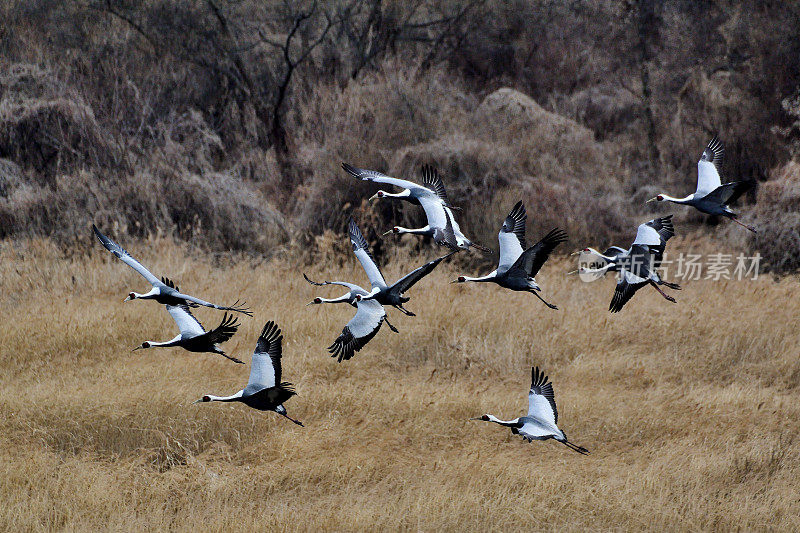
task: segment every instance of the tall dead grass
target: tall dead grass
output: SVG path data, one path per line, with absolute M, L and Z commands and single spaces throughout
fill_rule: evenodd
M 702 529 L 796 530 L 800 454 L 796 443 L 800 373 L 797 351 L 798 281 L 793 277 L 736 282 L 686 281 L 675 306 L 644 290 L 617 316 L 606 311 L 614 286 L 609 279 L 587 285 L 563 274 L 573 266 L 557 258 L 537 277 L 546 295 L 562 309 L 551 312 L 532 297 L 487 286 L 447 285 L 458 272 L 444 264 L 411 291 L 414 319 L 393 315 L 400 335 L 384 330 L 350 362 L 338 364 L 324 351 L 353 311 L 348 306 L 304 307 L 314 295 L 338 293 L 306 284 L 293 263 L 236 256 L 222 261 L 161 239 L 125 243 L 127 248 L 156 272 L 168 274 L 189 291 L 216 301 L 246 297 L 255 312 L 225 348 L 247 359 L 262 323 L 274 318 L 284 331 L 284 377 L 297 385 L 298 395 L 286 406 L 307 428 L 237 405 L 189 405 L 203 394 L 233 392 L 247 380 L 247 369 L 211 355 L 172 350 L 129 351 L 144 339 L 168 339 L 175 327 L 168 315 L 152 302 L 120 302 L 128 290 L 142 287 L 144 280 L 97 246 L 67 256 L 48 240 L 3 241 L 0 251 L 0 371 L 2 375 L 0 433 L 0 528 L 8 530 L 165 529 L 180 530 L 250 528 L 291 530 Z M 502 428 L 466 420 L 487 411 L 510 418 L 524 412 L 529 367 L 540 364 L 554 380 L 562 428 L 593 454 L 583 458 L 552 442 L 526 444 Z M 310 268 L 308 275 L 366 281 L 351 257 L 335 267 L 325 263 Z M 424 258 L 398 252 L 383 270 L 392 279 Z M 208 326 L 220 319 L 218 313 L 200 309 L 197 316 Z

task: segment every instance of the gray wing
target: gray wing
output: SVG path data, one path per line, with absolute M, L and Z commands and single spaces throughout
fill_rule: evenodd
M 343 162 L 342 164 L 342 168 L 351 175 L 364 181 L 369 181 L 388 184 L 407 189 L 411 189 L 420 188 L 420 185 L 410 181 L 391 177 L 377 171 L 357 168 Z
M 527 247 L 525 237 L 525 227 L 527 219 L 527 214 L 522 201 L 518 201 L 514 206 L 509 214 L 505 219 L 498 235 L 500 254 L 498 270 L 501 273 L 507 270 L 518 260 L 520 256 Z
M 558 416 L 552 384 L 544 373 L 540 371 L 538 367 L 532 367 L 532 380 L 528 398 L 529 402 L 527 417 L 534 417 L 547 422 L 555 426 L 557 422 Z
M 308 276 L 303 272 L 303 276 L 307 282 L 313 285 L 319 286 L 332 285 L 337 285 L 345 287 L 353 291 L 362 291 L 366 293 L 362 288 L 357 285 L 351 283 L 340 281 L 330 281 L 316 282 L 307 277 Z
M 674 227 L 671 220 L 673 215 L 654 219 L 640 225 L 637 230 L 637 234 L 632 244 L 636 245 L 657 246 L 665 244 L 674 234 Z
M 348 221 L 348 229 L 353 251 L 366 273 L 373 288 L 385 288 L 387 285 L 381 272 L 374 259 L 369 251 L 368 243 L 352 217 Z
M 205 331 L 202 325 L 194 316 L 187 305 L 179 305 L 175 306 L 169 305 L 165 305 L 166 308 L 176 323 L 182 336 L 191 338 L 205 334 Z
M 265 325 L 258 339 L 252 358 L 251 371 L 248 383 L 248 388 L 255 388 L 262 389 L 276 386 L 281 380 L 282 332 L 273 321 L 269 321 Z
M 716 135 L 714 136 L 707 146 L 698 162 L 698 176 L 697 187 L 695 195 L 696 198 L 701 198 L 709 194 L 721 186 L 721 168 L 724 155 L 724 149 L 723 145 Z
M 154 286 L 162 285 L 158 278 L 154 275 L 139 262 L 132 257 L 127 251 L 118 244 L 100 232 L 94 223 L 92 227 L 95 234 L 105 248 L 125 263 L 135 270 Z
M 373 299 L 357 301 L 357 313 L 346 325 L 339 336 L 328 349 L 332 356 L 337 358 L 339 362 L 350 359 L 355 353 L 361 349 L 377 334 L 386 315 L 383 306 Z

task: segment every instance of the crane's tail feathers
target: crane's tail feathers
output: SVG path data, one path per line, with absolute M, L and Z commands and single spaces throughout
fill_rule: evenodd
M 567 440 L 563 440 L 565 441 L 559 441 L 564 444 L 569 448 L 578 453 L 583 455 L 587 455 L 590 453 L 587 449 L 572 443 Z
M 663 281 L 662 280 L 662 284 L 667 287 L 674 290 L 681 290 L 681 286 L 679 284 Z
M 530 290 L 529 292 L 533 294 L 549 308 L 554 310 L 558 310 L 558 307 L 545 301 L 535 290 Z

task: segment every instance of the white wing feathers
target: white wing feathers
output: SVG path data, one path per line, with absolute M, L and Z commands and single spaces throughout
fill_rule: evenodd
M 276 386 L 281 379 L 280 360 L 282 353 L 282 336 L 281 331 L 274 322 L 270 321 L 263 328 L 252 357 L 251 371 L 247 387 L 255 389 L 262 389 Z
M 697 189 L 695 194 L 695 198 L 701 198 L 709 194 L 721 186 L 721 177 L 719 172 L 724 153 L 724 148 L 720 140 L 715 136 L 709 143 L 698 162 L 698 174 Z
M 136 260 L 123 248 L 117 243 L 100 232 L 94 224 L 93 229 L 95 234 L 106 249 L 112 253 L 121 260 L 135 270 L 154 286 L 158 286 L 162 284 L 159 279 L 140 263 Z
M 532 382 L 529 394 L 528 416 L 532 417 L 552 425 L 556 428 L 557 417 L 558 417 L 552 385 L 545 374 L 539 371 L 538 367 L 532 367 Z
M 182 305 L 174 306 L 166 305 L 166 308 L 176 323 L 180 331 L 181 336 L 190 338 L 204 334 L 205 330 L 196 318 L 191 313 L 188 306 Z

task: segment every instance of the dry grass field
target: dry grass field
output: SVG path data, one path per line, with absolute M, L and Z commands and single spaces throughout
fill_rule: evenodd
M 448 286 L 456 271 L 447 264 L 411 290 L 413 319 L 388 311 L 401 334 L 382 329 L 374 340 L 351 360 L 338 365 L 325 351 L 352 313 L 348 306 L 304 306 L 314 295 L 339 296 L 339 290 L 309 286 L 288 261 L 258 262 L 246 256 L 221 259 L 198 254 L 164 239 L 122 243 L 156 273 L 169 275 L 192 293 L 220 303 L 245 297 L 256 313 L 224 347 L 247 362 L 262 324 L 274 318 L 284 331 L 284 378 L 296 384 L 298 395 L 286 404 L 290 414 L 306 423 L 303 429 L 275 415 L 232 404 L 191 405 L 204 393 L 231 394 L 246 382 L 249 369 L 216 356 L 169 349 L 130 352 L 142 340 L 165 340 L 174 336 L 172 319 L 154 302 L 121 302 L 129 290 L 143 291 L 147 283 L 100 247 L 68 257 L 47 241 L 4 242 L 0 251 L 0 361 L 0 530 L 367 530 L 800 530 L 800 452 L 796 436 L 800 412 L 799 304 L 797 279 L 685 283 L 673 306 L 650 290 L 643 291 L 617 316 L 606 311 L 614 287 L 611 278 L 588 285 L 563 274 L 573 266 L 564 259 L 553 260 L 538 277 L 546 296 L 562 309 L 551 312 L 532 296 L 504 292 L 495 286 Z M 488 411 L 505 419 L 523 414 L 532 364 L 541 365 L 554 382 L 562 427 L 573 441 L 591 450 L 583 457 L 552 441 L 528 444 L 499 426 L 467 420 Z M 320 265 L 307 271 L 310 276 L 367 281 L 353 258 L 343 268 Z M 384 269 L 389 279 L 422 259 L 398 259 Z M 220 312 L 202 309 L 196 313 L 206 326 L 216 326 Z

